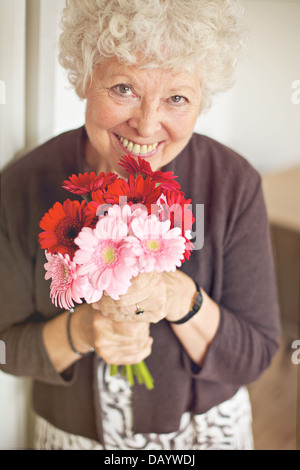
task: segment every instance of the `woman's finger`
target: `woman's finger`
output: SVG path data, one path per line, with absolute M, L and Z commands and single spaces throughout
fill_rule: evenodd
M 136 322 L 157 323 L 167 315 L 167 287 L 165 282 L 156 278 L 155 282 L 148 286 L 148 289 L 144 289 L 143 292 L 137 292 L 135 296 L 125 294 L 125 296 L 121 296 L 120 300 L 116 301 L 107 296 L 103 296 L 99 302 L 93 304 L 93 308 L 100 311 L 102 315 L 114 321 L 119 322 L 125 321 L 130 322 Z

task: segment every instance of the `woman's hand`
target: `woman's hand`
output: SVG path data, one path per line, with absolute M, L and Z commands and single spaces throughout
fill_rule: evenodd
M 149 335 L 149 323 L 145 322 L 141 322 L 115 321 L 102 315 L 100 311 L 95 309 L 92 305 L 86 304 L 78 305 L 71 317 L 70 326 L 70 333 L 74 347 L 78 351 L 82 353 L 86 353 L 93 347 L 96 353 L 105 360 L 108 364 L 123 365 L 137 364 L 151 354 L 152 339 Z M 43 341 L 50 360 L 58 373 L 61 373 L 80 358 L 71 348 L 69 342 L 67 334 L 67 320 L 70 312 L 63 312 L 63 313 L 46 322 L 43 329 Z
M 100 312 L 95 311 L 93 320 L 94 334 L 94 348 L 97 354 L 108 364 L 125 365 L 136 364 L 143 360 L 151 354 L 151 348 L 153 340 L 149 335 L 150 331 L 150 324 L 145 322 L 114 321 L 107 317 L 103 317 Z
M 150 331 L 150 324 L 147 322 L 122 321 L 121 315 L 118 321 L 114 320 L 112 315 L 105 316 L 98 308 L 98 305 L 92 305 L 84 304 L 77 307 L 71 319 L 71 335 L 75 348 L 82 352 L 88 351 L 92 347 L 99 356 L 108 364 L 123 365 L 134 364 L 139 362 L 151 354 L 152 339 L 149 335 Z
M 196 291 L 194 280 L 180 270 L 174 272 L 169 272 L 159 273 L 155 272 L 147 273 L 143 273 L 132 279 L 131 286 L 125 295 L 120 296 L 120 300 L 116 301 L 107 295 L 103 295 L 99 302 L 93 304 L 93 308 L 99 310 L 103 316 L 108 318 L 117 322 L 137 322 L 156 323 L 165 318 L 170 321 L 178 320 L 187 314 L 191 308 L 192 299 Z M 137 308 L 141 308 L 144 312 L 140 315 L 136 314 Z
M 121 296 L 118 301 L 114 300 L 109 296 L 104 294 L 99 302 L 89 305 L 78 306 L 73 317 L 73 328 L 75 339 L 77 334 L 78 347 L 81 351 L 93 346 L 97 354 L 108 364 L 122 365 L 137 364 L 151 354 L 151 348 L 153 340 L 150 336 L 150 323 L 157 323 L 167 315 L 167 286 L 163 274 L 153 272 L 148 274 L 143 273 L 132 279 L 131 285 L 126 294 Z M 145 311 L 140 315 L 136 314 L 137 306 Z
M 158 274 L 154 273 L 140 275 L 133 279 L 131 287 L 125 295 L 121 296 L 119 301 L 115 301 L 107 296 L 103 296 L 99 302 L 88 307 L 94 310 L 93 320 L 94 344 L 96 350 L 107 362 L 126 365 L 136 363 L 151 354 L 151 340 L 149 336 L 150 324 L 158 322 L 164 318 L 169 321 L 176 321 L 184 317 L 191 309 L 194 296 L 196 292 L 194 280 L 182 271 L 178 270 L 174 272 Z M 218 306 L 202 289 L 203 303 L 199 313 L 182 325 L 171 324 L 172 330 L 195 363 L 201 365 L 218 328 L 220 319 L 220 311 Z M 136 304 L 143 309 L 144 313 L 136 316 Z
M 191 310 L 192 306 L 193 299 L 196 292 L 196 287 L 195 283 L 191 277 L 190 277 L 182 271 L 177 270 L 174 272 L 167 272 L 163 273 L 165 283 L 167 287 L 167 304 L 166 309 L 167 311 L 166 320 L 171 321 L 176 321 L 182 318 Z
M 71 318 L 70 331 L 73 343 L 76 349 L 83 353 L 89 351 L 91 347 L 108 363 L 119 365 L 136 364 L 151 354 L 152 339 L 149 334 L 151 323 L 156 323 L 163 319 L 175 321 L 186 315 L 190 309 L 192 301 L 196 288 L 193 280 L 187 275 L 178 269 L 173 273 L 161 273 L 141 274 L 132 280 L 132 285 L 126 294 L 116 301 L 105 295 L 95 305 L 84 304 L 77 306 Z M 219 324 L 220 314 L 218 306 L 202 291 L 204 299 L 200 313 L 183 325 L 171 325 L 172 329 L 191 357 L 197 364 L 201 364 L 207 349 L 215 334 Z M 43 334 L 46 349 L 55 368 L 60 373 L 79 358 L 71 349 L 67 338 L 66 327 L 68 311 L 45 323 Z M 143 309 L 144 313 L 136 316 L 137 305 Z
M 126 294 L 122 295 L 118 301 L 114 300 L 105 293 L 98 303 L 93 304 L 93 308 L 100 311 L 101 315 L 117 322 L 152 323 L 156 323 L 166 317 L 168 300 L 167 291 L 167 286 L 164 275 L 156 272 L 142 273 L 131 280 L 131 285 Z M 138 308 L 142 309 L 143 313 L 139 315 L 135 314 Z

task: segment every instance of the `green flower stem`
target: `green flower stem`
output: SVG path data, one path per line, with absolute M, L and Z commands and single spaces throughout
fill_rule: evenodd
M 148 389 L 150 390 L 154 388 L 154 381 L 151 375 L 149 370 L 144 361 L 142 361 L 136 366 L 138 366 L 141 374 L 142 374 L 144 381 L 145 384 L 147 388 Z
M 118 370 L 118 366 L 116 365 L 110 365 L 110 376 L 115 376 L 117 374 Z
M 139 364 L 135 364 L 131 367 L 133 368 L 133 373 L 135 377 L 136 375 L 139 384 L 143 384 L 144 383 L 142 373 L 141 375 L 140 369 L 138 365 Z
M 126 371 L 127 379 L 131 387 L 132 386 L 134 385 L 134 380 L 133 369 L 131 365 L 126 365 L 125 367 Z
M 82 195 L 82 197 L 85 201 L 87 205 L 91 200 L 91 197 L 88 195 Z
M 134 378 L 136 377 L 139 384 L 143 384 L 150 390 L 154 388 L 154 382 L 150 372 L 144 361 L 139 362 L 138 364 L 122 366 L 121 371 L 122 376 L 124 377 L 126 376 L 130 386 L 134 386 Z M 118 373 L 118 365 L 110 365 L 110 375 L 113 376 Z

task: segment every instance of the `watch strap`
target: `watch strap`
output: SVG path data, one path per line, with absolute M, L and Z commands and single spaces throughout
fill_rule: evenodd
M 203 301 L 203 297 L 200 289 L 199 286 L 196 281 L 194 281 L 196 286 L 196 294 L 193 300 L 193 304 L 191 309 L 182 319 L 175 321 L 169 321 L 169 323 L 175 324 L 179 325 L 185 323 L 198 313 L 201 308 Z

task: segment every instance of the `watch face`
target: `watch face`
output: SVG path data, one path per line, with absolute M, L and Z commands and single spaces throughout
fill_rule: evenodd
M 201 292 L 198 292 L 198 293 L 195 300 L 193 308 L 193 310 L 197 311 L 201 308 L 203 300 L 203 298 Z

